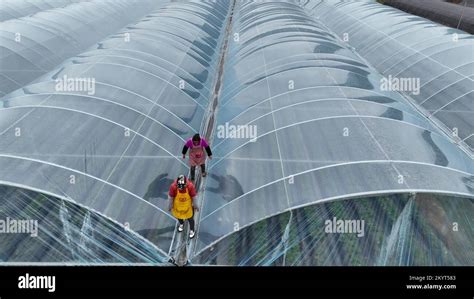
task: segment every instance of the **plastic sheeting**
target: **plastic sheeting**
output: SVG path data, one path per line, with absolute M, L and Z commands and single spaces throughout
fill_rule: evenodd
M 311 17 L 299 5 L 283 2 L 238 2 L 234 15 L 233 34 L 238 33 L 238 40 L 230 43 L 213 142 L 214 159 L 210 161 L 195 255 L 199 255 L 217 242 L 247 226 L 266 218 L 295 208 L 331 200 L 374 194 L 383 194 L 401 192 L 418 192 L 447 193 L 473 197 L 474 164 L 472 159 L 411 105 L 408 99 L 396 92 L 383 90 L 380 85 L 381 76 L 321 23 Z M 232 138 L 219 138 L 219 128 L 256 126 L 257 140 L 236 135 Z M 392 21 L 383 19 L 388 25 Z M 359 41 L 366 43 L 368 38 Z
M 472 35 L 462 31 L 440 25 L 423 18 L 411 15 L 391 7 L 372 2 L 350 1 L 301 1 L 304 7 L 341 38 L 347 37 L 347 42 L 379 72 L 386 77 L 401 78 L 412 78 L 420 80 L 420 93 L 404 92 L 413 101 L 422 107 L 426 115 L 435 120 L 439 120 L 449 134 L 453 136 L 456 142 L 463 144 L 472 155 L 474 144 L 474 93 L 473 89 L 474 69 L 474 39 Z
M 15 19 L 29 15 L 39 12 L 60 7 L 64 7 L 71 4 L 76 2 L 80 2 L 81 0 L 56 0 L 52 1 L 44 0 L 22 1 L 14 0 L 3 0 L 0 4 L 0 22 L 11 19 Z M 82 0 L 85 1 L 89 0 Z
M 3 98 L 0 113 L 1 150 L 0 159 L 0 182 L 58 196 L 62 199 L 70 200 L 108 217 L 152 240 L 163 254 L 168 253 L 176 221 L 168 212 L 167 191 L 171 183 L 179 174 L 188 172 L 188 165 L 178 156 L 186 138 L 199 131 L 205 114 L 216 62 L 216 49 L 220 42 L 226 14 L 226 3 L 195 2 L 171 3 L 148 14 L 144 19 L 100 42 L 98 46 L 73 58 L 51 73 Z M 94 80 L 93 89 L 68 88 L 68 79 Z M 130 40 L 124 39 L 125 32 Z
M 421 194 L 414 196 L 404 194 L 354 199 L 319 204 L 301 208 L 271 217 L 240 230 L 194 257 L 193 262 L 207 265 L 270 266 L 453 266 L 465 266 L 474 264 L 474 254 L 471 249 L 474 245 L 474 231 L 470 223 L 474 210 L 473 199 Z M 350 229 L 338 234 L 339 223 Z
M 122 264 L 135 263 L 160 263 L 166 261 L 166 257 L 160 254 L 152 244 L 132 231 L 127 230 L 103 217 L 86 209 L 50 196 L 19 188 L 6 186 L 0 186 L 0 219 L 12 227 L 11 223 L 20 222 L 24 223 L 20 233 L 15 233 L 2 231 L 0 235 L 0 262 L 15 263 L 64 263 L 85 264 L 118 263 Z
M 340 40 L 326 25 L 308 14 L 312 7 L 303 8 L 296 3 L 237 1 L 231 17 L 230 2 L 187 1 L 167 3 L 138 21 L 61 64 L 49 73 L 3 97 L 0 113 L 0 183 L 43 193 L 78 205 L 129 228 L 154 244 L 160 257 L 171 253 L 172 240 L 176 239 L 175 220 L 167 210 L 167 191 L 173 179 L 190 170 L 180 154 L 185 139 L 204 130 L 211 116 L 215 119 L 211 141 L 213 153 L 200 197 L 199 230 L 188 257 L 198 262 L 213 263 L 205 255 L 218 244 L 274 217 L 297 219 L 295 210 L 335 200 L 398 193 L 421 192 L 462 197 L 474 197 L 474 162 L 433 119 L 424 116 L 406 94 L 381 89 L 382 74 L 347 44 Z M 224 63 L 222 87 L 216 111 L 209 108 L 219 68 Z M 230 126 L 256 130 L 242 135 L 220 134 Z M 248 264 L 239 258 L 226 261 L 226 250 L 216 254 L 229 264 Z M 220 51 L 226 37 L 230 41 L 223 61 Z M 93 85 L 69 88 L 69 78 L 75 84 L 93 81 Z M 272 264 L 275 258 L 256 260 L 260 264 Z M 469 127 L 459 126 L 460 137 L 464 135 Z M 228 36 L 224 30 L 231 19 L 231 31 Z M 401 52 L 405 49 L 393 46 L 392 51 Z M 456 257 L 462 262 L 473 260 Z M 354 262 L 344 258 L 340 263 Z M 462 36 L 463 44 L 470 36 Z M 466 67 L 474 62 L 463 61 Z M 460 117 L 469 126 L 469 119 Z
M 150 0 L 140 0 L 128 1 L 124 0 L 104 1 L 87 1 L 65 5 L 66 1 L 51 1 L 49 5 L 41 1 L 34 1 L 29 4 L 42 10 L 27 16 L 27 12 L 34 12 L 27 2 L 20 1 L 0 3 L 0 11 L 16 11 L 21 18 L 10 19 L 0 23 L 0 95 L 4 95 L 21 87 L 55 68 L 69 58 L 75 56 L 109 35 L 114 34 L 120 29 L 131 23 L 135 22 L 151 10 L 160 6 L 164 3 Z

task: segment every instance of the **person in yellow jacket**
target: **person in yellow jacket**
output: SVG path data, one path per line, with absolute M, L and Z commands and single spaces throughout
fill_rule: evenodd
M 184 221 L 187 219 L 190 225 L 189 237 L 193 238 L 195 234 L 194 210 L 199 210 L 196 201 L 196 197 L 197 193 L 195 189 L 194 184 L 183 175 L 179 175 L 177 179 L 171 184 L 169 191 L 169 211 L 171 211 L 172 215 L 178 219 L 179 224 L 178 228 L 178 232 L 182 232 L 184 229 Z

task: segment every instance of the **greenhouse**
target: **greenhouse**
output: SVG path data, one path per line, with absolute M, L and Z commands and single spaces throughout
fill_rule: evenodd
M 8 0 L 0 4 L 0 135 L 0 219 L 38 219 L 38 235 L 0 233 L 0 262 L 6 265 L 23 263 L 86 264 L 135 264 L 170 265 L 170 259 L 179 265 L 286 266 L 474 265 L 474 164 L 473 157 L 474 136 L 474 40 L 471 34 L 371 1 L 99 1 L 34 1 L 36 5 Z M 196 237 L 188 239 L 176 230 L 178 223 L 168 209 L 168 190 L 179 175 L 189 173 L 189 164 L 180 156 L 184 142 L 198 132 L 210 142 L 213 154 L 207 165 L 208 176 L 198 176 L 195 182 L 199 209 L 194 216 L 197 226 Z M 389 78 L 414 79 L 408 89 L 387 88 L 383 83 Z M 344 232 L 337 227 L 346 224 Z

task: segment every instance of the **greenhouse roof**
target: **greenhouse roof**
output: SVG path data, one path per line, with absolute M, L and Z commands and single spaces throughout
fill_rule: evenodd
M 168 254 L 174 247 L 176 219 L 168 211 L 167 193 L 170 184 L 179 174 L 188 172 L 189 167 L 180 154 L 184 141 L 197 132 L 208 132 L 214 155 L 208 164 L 209 177 L 201 180 L 199 230 L 190 255 L 197 255 L 238 230 L 278 214 L 317 203 L 380 194 L 424 192 L 474 198 L 473 126 L 473 39 L 471 35 L 373 3 L 339 3 L 259 1 L 211 2 L 197 1 L 158 3 L 144 1 L 131 15 L 128 0 L 113 3 L 64 1 L 55 8 L 45 6 L 29 17 L 30 9 L 19 5 L 16 16 L 4 17 L 0 28 L 0 84 L 2 93 L 0 115 L 0 183 L 36 191 L 76 203 L 131 229 L 154 244 L 162 254 Z M 419 78 L 421 82 L 420 94 L 388 90 L 380 84 L 389 75 L 396 77 Z M 254 133 L 228 136 L 229 130 L 255 129 Z M 26 43 L 14 43 L 15 32 L 20 32 Z M 160 230 L 158 238 L 152 237 L 151 230 Z M 452 43 L 452 33 L 458 34 L 458 42 Z M 219 93 L 215 93 L 216 82 L 221 83 Z M 344 32 L 349 34 L 349 41 L 343 41 Z

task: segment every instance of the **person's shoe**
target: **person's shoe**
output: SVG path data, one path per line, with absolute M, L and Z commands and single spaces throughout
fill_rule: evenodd
M 192 230 L 190 230 L 189 237 L 191 239 L 195 236 L 195 232 Z
M 178 228 L 178 232 L 182 232 L 184 229 L 184 224 L 179 224 Z
M 206 177 L 207 175 L 206 171 L 205 173 L 204 171 L 202 174 L 202 177 Z

